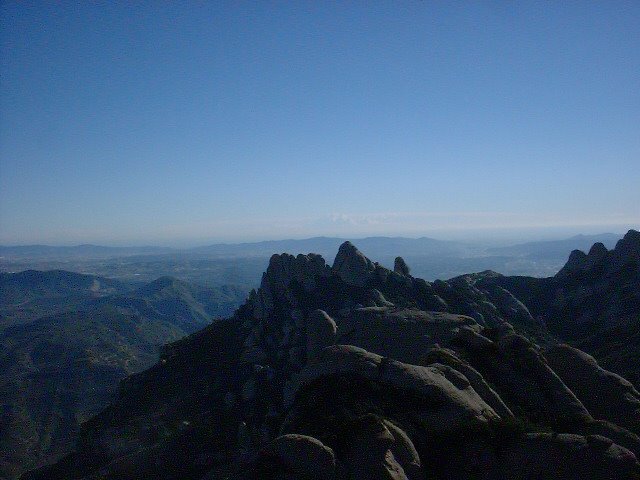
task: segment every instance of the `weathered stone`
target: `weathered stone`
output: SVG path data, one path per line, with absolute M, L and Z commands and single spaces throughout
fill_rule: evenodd
M 255 396 L 257 392 L 257 386 L 255 378 L 249 377 L 242 386 L 241 394 L 242 398 L 245 402 L 252 400 Z
M 460 327 L 459 331 L 454 340 L 472 351 L 482 351 L 482 350 L 495 348 L 494 342 L 479 333 L 474 329 L 468 326 Z
M 307 358 L 311 358 L 317 355 L 325 348 L 335 343 L 337 328 L 335 321 L 323 310 L 316 310 L 309 315 L 306 325 L 307 341 L 307 349 L 306 347 Z
M 406 432 L 389 420 L 381 420 L 384 425 L 394 438 L 394 443 L 391 445 L 390 449 L 393 454 L 396 461 L 400 464 L 409 480 L 422 480 L 424 477 L 424 473 L 419 455 L 413 443 Z
M 394 272 L 404 276 L 410 276 L 410 270 L 403 258 L 399 256 L 395 258 L 394 265 Z
M 376 289 L 371 289 L 368 291 L 369 297 L 375 306 L 384 307 L 393 307 L 394 305 L 392 302 L 388 301 L 380 291 Z
M 521 479 L 554 480 L 630 480 L 637 477 L 638 467 L 636 458 L 632 452 L 602 437 L 595 436 L 587 438 L 578 435 L 538 433 L 540 434 L 529 434 L 521 440 L 503 447 L 494 465 L 484 476 L 485 480 Z
M 480 373 L 467 363 L 461 360 L 452 350 L 436 347 L 429 351 L 424 361 L 424 364 L 439 363 L 447 365 L 462 373 L 466 377 L 473 388 L 503 419 L 508 418 L 512 418 L 513 414 L 497 393 L 489 386 Z
M 331 449 L 315 438 L 303 435 L 295 434 L 287 434 L 277 438 L 263 448 L 259 454 L 264 457 L 275 456 L 281 461 L 285 468 L 293 473 L 305 476 L 311 478 L 318 478 L 330 480 L 335 478 L 336 472 L 336 461 L 334 453 Z
M 516 334 L 503 336 L 497 343 L 499 350 L 512 364 L 520 367 L 520 371 L 526 372 L 527 376 L 535 381 L 547 402 L 545 410 L 554 416 L 557 421 L 573 423 L 582 423 L 592 419 L 588 411 L 575 395 L 549 366 L 541 353 L 537 351 L 537 347 L 524 337 Z
M 578 397 L 587 408 L 593 417 L 610 421 L 633 431 L 640 432 L 640 394 L 631 383 L 618 375 L 601 368 L 593 357 L 582 351 L 567 345 L 558 345 L 548 350 L 545 355 L 550 365 L 563 381 Z
M 350 447 L 346 455 L 345 462 L 353 480 L 408 480 L 403 468 L 395 457 L 391 449 L 395 442 L 394 436 L 380 419 L 372 415 L 365 415 L 356 424 L 352 426 L 353 436 L 350 442 Z
M 375 265 L 352 244 L 347 241 L 341 245 L 335 259 L 332 270 L 336 274 L 347 284 L 357 286 L 363 286 L 367 284 L 371 278 L 375 270 Z
M 294 376 L 284 397 L 285 405 L 291 405 L 298 390 L 319 378 L 342 374 L 354 375 L 394 388 L 407 391 L 422 397 L 431 404 L 438 406 L 420 413 L 420 420 L 424 428 L 433 433 L 445 431 L 469 424 L 483 423 L 500 417 L 477 393 L 462 374 L 440 366 L 416 366 L 388 359 L 356 347 L 344 345 L 337 345 L 326 349 L 306 365 L 300 373 Z
M 474 320 L 466 316 L 435 312 L 427 312 L 416 309 L 401 309 L 385 307 L 352 310 L 343 316 L 336 316 L 336 321 L 339 326 L 337 343 L 343 343 L 361 347 L 368 351 L 406 363 L 416 363 L 424 356 L 425 352 L 435 344 L 448 345 L 457 334 L 459 328 L 466 326 L 479 327 Z

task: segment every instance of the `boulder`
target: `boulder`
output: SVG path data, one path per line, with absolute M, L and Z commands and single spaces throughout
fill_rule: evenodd
M 551 415 L 556 425 L 565 424 L 580 424 L 592 420 L 588 411 L 572 391 L 562 381 L 554 371 L 550 368 L 545 359 L 539 351 L 537 346 L 521 335 L 511 334 L 503 337 L 496 342 L 499 350 L 519 372 L 533 381 L 544 399 L 546 404 L 541 409 Z
M 474 352 L 480 352 L 488 350 L 495 350 L 496 347 L 493 341 L 483 336 L 475 329 L 470 326 L 461 326 L 453 341 Z
M 386 299 L 380 291 L 376 289 L 370 289 L 368 292 L 368 296 L 372 303 L 379 307 L 394 307 L 394 304 Z
M 458 329 L 465 326 L 478 327 L 473 319 L 466 316 L 435 312 L 428 312 L 416 309 L 402 309 L 387 307 L 377 308 L 355 309 L 335 317 L 336 322 L 339 326 L 337 343 L 349 344 L 363 348 L 368 351 L 406 363 L 416 364 L 434 344 L 449 345 L 458 332 Z
M 499 286 L 495 286 L 489 292 L 492 303 L 500 312 L 503 317 L 508 318 L 523 324 L 538 324 L 536 322 L 525 305 L 507 290 Z

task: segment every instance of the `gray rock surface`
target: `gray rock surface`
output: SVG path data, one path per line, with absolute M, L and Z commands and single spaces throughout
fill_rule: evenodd
M 357 346 L 371 352 L 407 363 L 417 363 L 434 344 L 447 345 L 457 336 L 460 328 L 466 327 L 480 329 L 471 317 L 446 313 L 430 312 L 414 309 L 380 308 L 367 308 L 350 311 L 344 316 L 336 315 L 335 319 L 338 326 L 338 334 L 337 343 L 347 344 Z
M 293 434 L 288 434 L 276 438 L 270 443 L 260 452 L 259 456 L 274 456 L 278 458 L 287 471 L 294 474 L 301 475 L 305 478 L 320 478 L 330 480 L 336 478 L 336 461 L 334 453 L 331 449 L 315 438 L 303 435 Z
M 394 435 L 390 432 L 385 423 L 373 416 L 364 416 L 354 428 L 355 432 L 345 459 L 346 464 L 350 474 L 350 478 L 354 480 L 409 480 L 401 464 L 396 458 L 392 449 L 396 441 Z
M 538 389 L 547 401 L 546 410 L 551 413 L 560 421 L 580 423 L 592 419 L 588 411 L 575 395 L 562 381 L 554 371 L 550 368 L 545 359 L 539 352 L 534 344 L 521 335 L 511 334 L 501 338 L 497 343 L 499 349 L 513 365 L 520 367 L 520 371 L 535 381 Z
M 316 310 L 309 315 L 306 325 L 307 341 L 307 346 L 306 351 L 308 359 L 312 358 L 317 355 L 325 348 L 335 343 L 337 331 L 337 327 L 335 322 L 324 310 Z
M 330 273 L 330 269 L 320 255 L 313 254 L 303 255 L 276 254 L 271 257 L 267 270 L 263 275 L 260 287 L 257 292 L 253 293 L 249 299 L 256 319 L 262 319 L 267 318 L 276 302 L 287 302 L 295 304 L 295 298 L 290 291 L 290 283 L 295 280 L 308 292 L 315 288 L 317 278 L 327 277 Z
M 479 372 L 458 357 L 453 350 L 451 350 L 439 347 L 435 347 L 429 351 L 422 363 L 426 365 L 436 363 L 447 365 L 463 374 L 466 377 L 473 388 L 494 410 L 502 419 L 513 418 L 513 414 L 500 397 L 487 383 Z
M 365 286 L 372 276 L 375 270 L 375 265 L 351 243 L 347 241 L 341 245 L 335 259 L 332 270 L 336 274 L 347 284 L 357 286 Z
M 394 438 L 394 442 L 390 449 L 394 456 L 394 458 L 402 467 L 408 480 L 420 480 L 424 478 L 424 472 L 419 455 L 412 441 L 404 430 L 389 420 L 385 419 L 381 421 Z
M 608 439 L 598 436 L 585 437 L 571 434 L 554 434 L 541 433 L 528 435 L 523 439 L 502 450 L 492 469 L 487 472 L 483 478 L 487 480 L 510 479 L 565 480 L 629 480 L 637 477 L 637 468 L 636 457 L 628 450 L 615 444 Z
M 394 263 L 394 272 L 404 276 L 410 276 L 410 270 L 408 266 L 402 257 L 396 257 Z
M 600 367 L 594 358 L 582 351 L 567 345 L 563 344 L 550 349 L 544 354 L 550 365 L 565 383 L 581 400 L 593 417 L 600 419 L 607 420 L 633 431 L 640 432 L 640 394 L 631 383 L 619 376 Z
M 588 411 L 576 396 L 549 366 L 544 357 L 538 350 L 537 346 L 522 336 L 512 333 L 508 333 L 494 342 L 469 328 L 463 328 L 456 339 L 458 344 L 473 355 L 484 367 L 484 371 L 490 373 L 492 381 L 497 385 L 498 391 L 508 399 L 511 411 L 515 407 L 521 408 L 535 416 L 540 416 L 557 427 L 561 427 L 568 424 L 580 425 L 593 420 Z
M 326 349 L 318 356 L 311 360 L 299 374 L 294 375 L 285 392 L 285 405 L 291 405 L 297 392 L 305 386 L 320 378 L 341 374 L 354 375 L 390 387 L 410 392 L 423 398 L 435 407 L 421 412 L 420 421 L 423 427 L 430 432 L 438 432 L 450 430 L 462 425 L 471 425 L 499 419 L 499 415 L 484 401 L 470 385 L 468 380 L 461 373 L 440 365 L 422 366 L 406 364 L 377 355 L 356 347 L 345 345 L 337 345 Z

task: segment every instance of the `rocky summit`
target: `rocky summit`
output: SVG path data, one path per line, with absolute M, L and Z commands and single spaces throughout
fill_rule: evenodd
M 319 255 L 273 255 L 259 287 L 233 316 L 165 347 L 157 365 L 122 382 L 117 400 L 82 426 L 75 452 L 56 464 L 24 475 L 24 479 L 334 479 L 338 480 L 505 479 L 640 479 L 640 393 L 621 373 L 637 373 L 638 349 L 634 350 L 636 366 L 611 352 L 622 342 L 619 332 L 636 332 L 640 322 L 638 254 L 640 247 L 638 232 L 631 232 L 611 251 L 598 244 L 588 253 L 572 253 L 565 268 L 553 278 L 504 277 L 490 271 L 432 283 L 412 277 L 405 261 L 398 257 L 392 271 L 370 260 L 351 243 L 343 243 L 331 267 Z

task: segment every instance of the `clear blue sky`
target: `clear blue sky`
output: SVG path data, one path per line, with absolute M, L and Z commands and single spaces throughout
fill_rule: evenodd
M 321 2 L 33 2 L 1 2 L 0 243 L 200 244 L 208 242 L 330 235 L 354 236 L 375 234 L 447 237 L 482 232 L 569 228 L 587 233 L 640 225 L 640 1 L 475 2 L 397 1 Z

